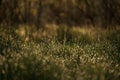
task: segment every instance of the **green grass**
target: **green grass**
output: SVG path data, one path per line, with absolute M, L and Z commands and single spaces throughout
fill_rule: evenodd
M 16 28 L 9 27 L 9 28 L 0 27 L 0 80 L 119 80 L 120 78 L 120 29 L 111 29 L 107 30 L 95 28 L 69 28 L 60 26 L 56 28 L 52 26 L 50 27 L 46 27 L 43 29 L 37 30 L 32 27 L 29 27 L 24 25 L 24 26 Z

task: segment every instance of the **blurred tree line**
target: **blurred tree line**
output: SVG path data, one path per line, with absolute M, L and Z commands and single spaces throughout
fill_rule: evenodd
M 9 25 L 16 24 L 33 24 L 39 27 L 39 26 L 43 25 L 47 23 L 65 24 L 70 25 L 82 25 L 87 24 L 87 25 L 91 24 L 94 26 L 100 26 L 107 27 L 113 25 L 120 25 L 120 0 L 0 0 L 0 23 Z

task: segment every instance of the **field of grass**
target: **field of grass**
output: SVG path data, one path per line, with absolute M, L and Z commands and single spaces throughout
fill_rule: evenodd
M 35 29 L 34 26 L 21 25 L 18 27 L 6 27 L 1 25 L 0 28 L 0 80 L 120 80 L 120 30 L 118 27 L 109 29 L 105 29 L 89 27 L 73 27 L 69 28 L 64 25 L 57 26 L 57 25 L 52 24 L 50 25 L 45 25 L 47 26 L 38 30 Z

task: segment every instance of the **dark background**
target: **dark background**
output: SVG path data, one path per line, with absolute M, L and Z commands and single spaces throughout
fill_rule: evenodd
M 65 24 L 71 26 L 75 25 L 79 26 L 80 25 L 91 25 L 99 27 L 109 27 L 113 26 L 120 25 L 120 0 L 0 0 L 0 23 L 3 24 L 7 25 L 24 24 L 32 24 L 37 26 L 35 27 L 39 27 L 44 26 L 44 24 L 48 23 Z

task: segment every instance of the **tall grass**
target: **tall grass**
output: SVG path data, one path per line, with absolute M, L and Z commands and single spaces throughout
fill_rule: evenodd
M 55 28 L 54 25 L 50 26 L 51 27 L 47 27 L 42 30 L 36 30 L 30 29 L 33 27 L 29 27 L 25 28 L 26 26 L 14 29 L 15 28 L 8 28 L 0 27 L 0 80 L 119 80 L 120 78 L 120 31 L 119 29 L 113 30 L 107 30 L 95 28 L 70 28 L 63 26 L 64 25 Z M 20 33 L 22 29 L 24 34 Z

